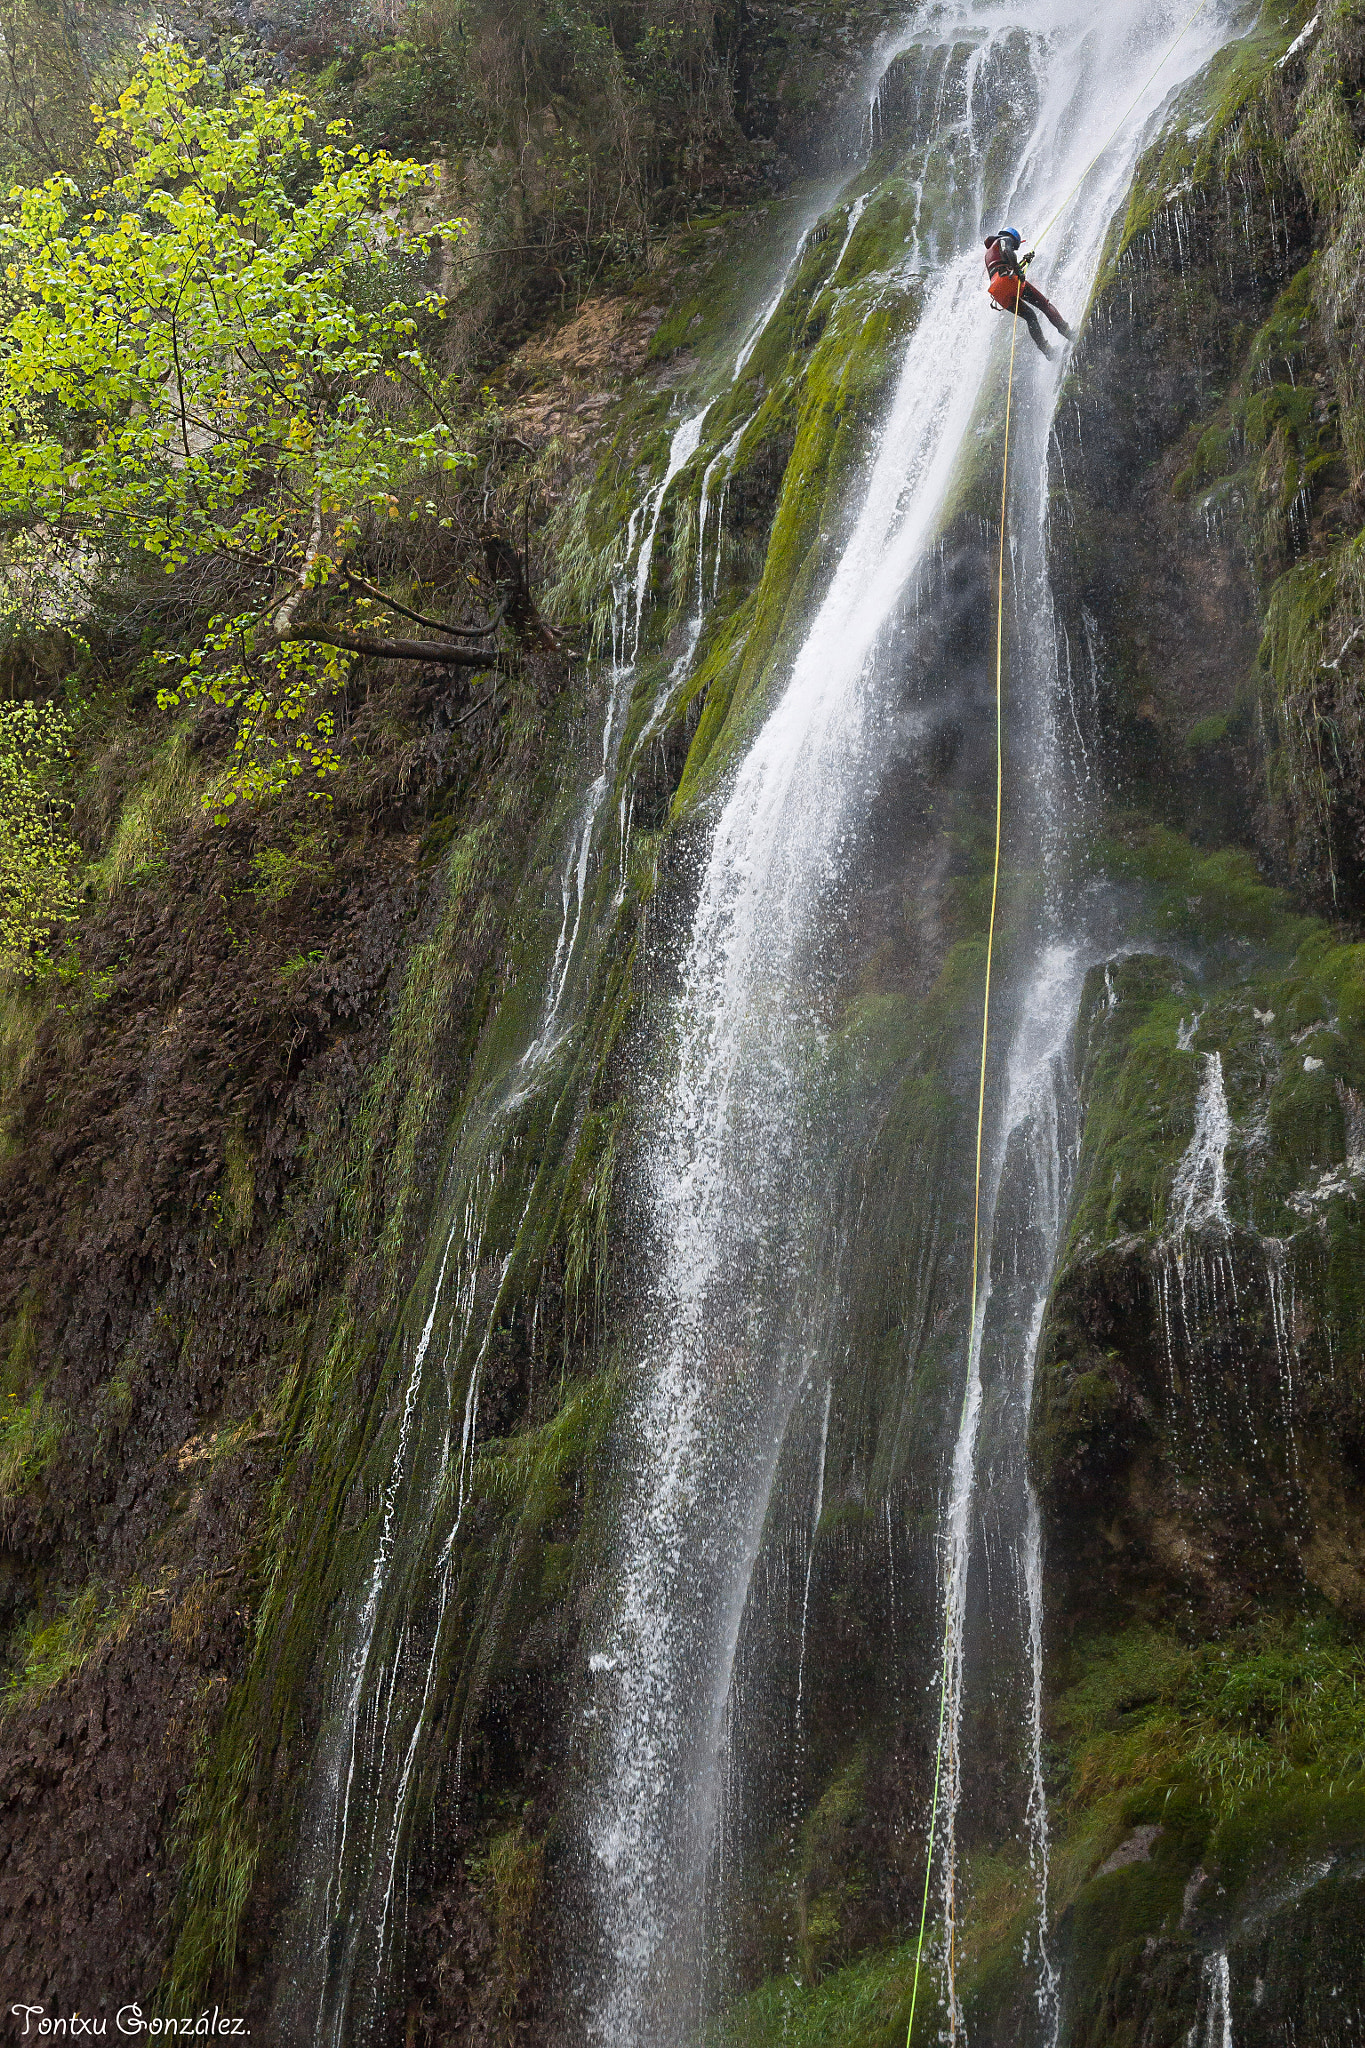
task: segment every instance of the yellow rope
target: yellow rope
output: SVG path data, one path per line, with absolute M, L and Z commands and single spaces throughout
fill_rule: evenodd
M 998 571 L 995 696 L 996 716 L 996 788 L 994 861 L 983 1004 L 976 1141 L 969 1360 L 962 1414 L 964 1421 L 970 1395 L 970 1348 L 975 1335 L 980 1266 L 982 1161 L 994 937 L 996 929 L 1002 835 L 1003 795 L 1003 604 L 1006 543 L 1006 521 L 1013 380 L 1021 294 L 1016 295 L 1013 311 L 1004 434 Z M 936 1765 L 926 1857 L 926 1871 L 907 2033 L 907 2048 L 911 2040 L 920 1978 L 940 1795 L 950 1641 L 951 1599 L 946 1600 Z
M 963 1398 L 962 1421 L 966 1418 L 971 1386 L 970 1357 L 976 1330 L 980 1264 L 982 1161 L 994 941 L 997 919 L 1003 816 L 1003 724 L 1004 582 L 1012 393 L 1021 293 L 1016 296 L 1013 312 L 1004 432 L 998 568 L 995 696 L 996 718 L 996 792 L 994 858 L 984 989 L 975 1155 L 971 1307 L 968 1329 L 968 1370 Z M 946 1597 L 935 1771 L 926 1854 L 925 1880 L 917 1942 L 906 2043 L 910 2048 L 920 1981 L 941 1789 L 951 1625 L 951 1597 Z M 1035 248 L 1044 239 L 1210 1 L 1200 0 L 1095 155 L 1091 158 L 1035 241 Z M 947 1908 L 950 1969 L 955 1930 L 952 1898 Z

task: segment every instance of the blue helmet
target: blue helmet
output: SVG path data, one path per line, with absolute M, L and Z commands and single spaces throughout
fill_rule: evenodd
M 1011 239 L 1017 247 L 1021 245 L 1023 239 L 1020 231 L 1013 227 L 1006 227 L 1000 231 L 1002 238 L 1007 237 Z

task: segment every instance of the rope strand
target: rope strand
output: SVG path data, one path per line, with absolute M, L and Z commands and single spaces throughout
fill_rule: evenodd
M 994 861 L 983 1002 L 975 1160 L 971 1302 L 967 1375 L 959 1429 L 966 1420 L 971 1387 L 970 1356 L 975 1337 L 980 1267 L 982 1162 L 994 938 L 996 930 L 1002 841 L 1003 795 L 1003 604 L 1006 543 L 1006 519 L 1013 384 L 1021 295 L 1017 295 L 1013 311 L 1004 434 L 998 572 L 995 695 L 996 719 L 996 785 Z M 951 1602 L 946 1599 L 936 1765 L 926 1857 L 926 1870 L 906 2041 L 910 2046 L 919 1988 L 940 1796 L 950 1648 Z
M 995 696 L 996 724 L 996 787 L 994 861 L 984 985 L 975 1154 L 971 1304 L 968 1332 L 968 1365 L 959 1429 L 965 1424 L 971 1391 L 971 1346 L 975 1343 L 980 1273 L 982 1165 L 994 944 L 997 923 L 1003 820 L 1003 709 L 1004 585 L 1012 397 L 1021 293 L 1016 296 L 1013 312 L 1004 431 L 998 564 Z M 942 1782 L 952 1619 L 951 1594 L 946 1595 L 935 1769 L 926 1853 L 925 1878 L 917 1940 L 906 2045 L 911 2048 L 922 1966 Z M 1049 234 L 1076 193 L 1117 136 L 1210 1 L 1200 0 L 1106 139 L 1085 166 L 1035 240 L 1035 249 Z M 951 1898 L 947 1909 L 950 1958 L 955 1934 L 955 1919 Z

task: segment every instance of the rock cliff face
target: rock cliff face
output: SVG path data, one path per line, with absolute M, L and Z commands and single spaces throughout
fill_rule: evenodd
M 994 603 L 1007 333 L 1002 320 L 915 556 L 884 602 L 835 737 L 859 719 L 854 803 L 822 859 L 819 920 L 776 953 L 801 878 L 786 841 L 740 1018 L 736 1122 L 716 1145 L 732 1189 L 707 1286 L 669 1281 L 671 1160 L 659 1129 L 691 1073 L 699 1128 L 716 1030 L 696 1035 L 714 838 L 877 492 L 877 455 L 914 408 L 902 367 L 1046 111 L 1046 70 L 1023 29 L 873 38 L 882 20 L 840 18 L 838 48 L 869 51 L 843 139 L 790 192 L 675 227 L 638 280 L 537 331 L 489 375 L 502 423 L 548 480 L 548 613 L 572 625 L 583 652 L 526 665 L 493 706 L 420 674 L 355 690 L 337 799 L 210 827 L 197 797 L 220 734 L 209 720 L 168 737 L 147 701 L 102 710 L 77 822 L 97 867 L 74 985 L 6 997 L 0 1203 L 6 1408 L 0 1420 L 0 1588 L 9 1672 L 0 1783 L 0 1947 L 10 2001 L 242 2011 L 258 2040 L 888 2043 L 906 2033 L 923 1899 L 930 1908 L 915 2038 L 949 2023 L 980 2043 L 1347 2044 L 1365 2028 L 1365 1320 L 1365 1007 L 1361 521 L 1365 436 L 1355 305 L 1365 173 L 1365 34 L 1346 0 L 1229 23 L 1134 149 L 1056 402 L 1022 357 L 997 1028 L 987 1066 L 987 1278 L 969 1373 L 977 1082 L 994 783 Z M 808 166 L 822 122 L 799 12 L 765 8 L 751 125 Z M 669 1469 L 657 1452 L 680 1416 L 700 1418 Z
M 1053 1726 L 1069 1760 L 1068 1826 L 1131 1832 L 1064 1908 L 1073 2038 L 1174 2040 L 1227 2004 L 1237 2041 L 1347 2040 L 1358 2023 L 1361 1978 L 1346 1930 L 1360 1916 L 1357 1791 L 1336 1769 L 1341 1689 L 1354 1683 L 1361 1611 L 1357 1138 L 1360 1044 L 1354 914 L 1351 632 L 1336 581 L 1357 522 L 1349 330 L 1338 247 L 1354 160 L 1346 140 L 1362 52 L 1344 18 L 1327 16 L 1239 102 L 1230 153 L 1214 172 L 1207 132 L 1148 158 L 1098 292 L 1060 437 L 1068 507 L 1056 530 L 1069 630 L 1095 645 L 1110 849 L 1105 856 L 1149 886 L 1140 952 L 1091 975 L 1075 1042 L 1082 1136 L 1070 1224 L 1043 1339 L 1033 1438 L 1051 1562 Z M 1312 1972 L 1291 1961 L 1311 1927 Z M 1324 176 L 1327 136 L 1343 151 Z

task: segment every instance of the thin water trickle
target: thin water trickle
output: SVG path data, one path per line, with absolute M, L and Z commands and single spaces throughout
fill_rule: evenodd
M 1049 1835 L 1042 1753 L 1043 1562 L 1041 1520 L 1024 1453 L 1038 1349 L 1074 1165 L 1077 1118 L 1069 1051 L 1087 963 L 1078 946 L 1056 942 L 1046 947 L 1020 1005 L 1020 1018 L 1006 1060 L 1007 1089 L 996 1169 L 988 1193 L 992 1216 L 1004 1203 L 1018 1220 L 989 1234 L 979 1310 L 968 1362 L 968 1390 L 955 1450 L 945 1524 L 945 1713 L 941 1890 L 944 1929 L 956 1924 L 958 1868 L 957 1819 L 963 1788 L 962 1728 L 967 1656 L 968 1578 L 976 1524 L 983 1408 L 983 1359 L 990 1361 L 993 1382 L 1011 1395 L 992 1447 L 992 1497 L 1003 1507 L 1003 1542 L 1014 1558 L 1025 1671 L 1027 1730 L 1025 1818 L 1036 1897 L 1036 1995 L 1044 2041 L 1053 2042 L 1059 2022 L 1059 1985 L 1048 1947 Z M 945 1998 L 950 2034 L 962 2027 L 951 1944 L 945 1946 Z M 995 1283 L 997 1252 L 1007 1277 Z
M 397 1527 L 400 1497 L 415 1482 L 415 1455 L 423 1414 L 431 1401 L 427 1383 L 438 1309 L 447 1301 L 451 1318 L 441 1365 L 441 1380 L 447 1383 L 455 1330 L 466 1326 L 474 1311 L 489 1183 L 476 1175 L 448 1230 L 426 1315 L 406 1378 L 396 1452 L 384 1497 L 379 1538 L 354 1634 L 341 1712 L 322 1742 L 313 1832 L 318 1846 L 325 1853 L 327 1883 L 316 1937 L 327 1945 L 328 1963 L 318 1976 L 312 2038 L 342 2044 L 350 2020 L 350 1970 L 358 1949 L 369 1940 L 371 1929 L 364 1921 L 347 1920 L 339 1890 L 357 1860 L 377 1857 L 379 1817 L 369 1795 L 387 1747 L 395 1691 L 405 1644 L 403 1635 L 386 1654 L 378 1624 L 397 1556 Z M 392 1889 L 392 1867 L 386 1884 L 379 1940 L 382 1947 Z M 434 1505 L 442 1486 L 440 1471 L 425 1487 L 425 1499 Z M 445 1281 L 453 1273 L 449 1298 Z M 338 1997 L 338 1966 L 343 1987 Z
M 1203 1056 L 1203 1073 L 1195 1110 L 1194 1133 L 1177 1169 L 1172 1192 L 1174 1210 L 1173 1233 L 1177 1238 L 1193 1231 L 1228 1231 L 1226 1156 L 1233 1129 L 1225 1088 L 1221 1053 L 1215 1052 Z
M 1295 1322 L 1294 1274 L 1287 1247 L 1281 1239 L 1268 1238 L 1263 1241 L 1267 1291 L 1270 1306 L 1280 1390 L 1281 1410 L 1288 1450 L 1291 1481 L 1297 1486 L 1299 1475 L 1299 1453 L 1295 1430 L 1295 1397 L 1294 1374 L 1298 1351 L 1294 1330 Z
M 1205 1957 L 1201 1972 L 1200 2010 L 1187 2037 L 1187 2048 L 1235 2048 L 1232 2021 L 1230 1966 L 1225 1951 L 1217 1951 Z
M 806 221 L 775 289 L 756 314 L 742 340 L 736 356 L 731 376 L 733 383 L 738 381 L 752 355 L 782 304 L 790 279 L 804 252 L 810 233 L 818 218 L 818 211 Z
M 798 1778 L 802 1753 L 806 1648 L 812 1578 L 821 1517 L 823 1512 L 830 1416 L 833 1394 L 832 1380 L 826 1384 L 822 1414 L 816 1484 L 802 1596 L 795 1711 L 794 1715 L 796 1770 Z
M 1043 1705 L 1044 1657 L 1043 1630 L 1044 1606 L 1044 1568 L 1041 1516 L 1036 1489 L 1030 1476 L 1027 1482 L 1025 1541 L 1025 1574 L 1029 1675 L 1028 1705 L 1029 1781 L 1026 1809 L 1030 1862 L 1037 1904 L 1038 1975 L 1035 1989 L 1045 2048 L 1056 2048 L 1061 2023 L 1061 1980 L 1050 1950 L 1050 1854 L 1049 1815 L 1043 1759 L 1044 1726 Z M 1044 1302 L 1031 1337 L 1029 1357 L 1035 1362 L 1045 1309 Z
M 662 510 L 672 484 L 695 455 L 700 445 L 706 417 L 710 407 L 708 402 L 680 421 L 672 436 L 664 475 L 646 500 L 642 520 L 644 531 L 635 555 L 632 596 L 630 664 L 638 660 L 641 632 L 647 605 L 654 548 Z
M 831 278 L 836 281 L 845 256 L 861 219 L 873 195 L 870 191 L 858 196 L 851 205 L 843 239 L 831 269 Z
M 610 672 L 608 703 L 604 717 L 599 770 L 587 793 L 569 856 L 561 880 L 561 924 L 549 975 L 547 999 L 539 1031 L 522 1060 L 523 1072 L 533 1074 L 554 1044 L 560 1016 L 589 901 L 588 878 L 597 825 L 614 775 L 626 708 L 630 700 L 633 670 L 613 662 Z
M 729 468 L 749 423 L 746 419 L 735 431 L 707 466 L 703 474 L 699 501 L 697 547 L 697 620 L 699 629 L 707 607 L 708 597 L 713 600 L 719 587 L 724 517 L 724 489 L 728 486 Z M 712 478 L 721 464 L 727 465 L 720 503 L 714 568 L 709 590 L 706 575 L 706 542 Z

